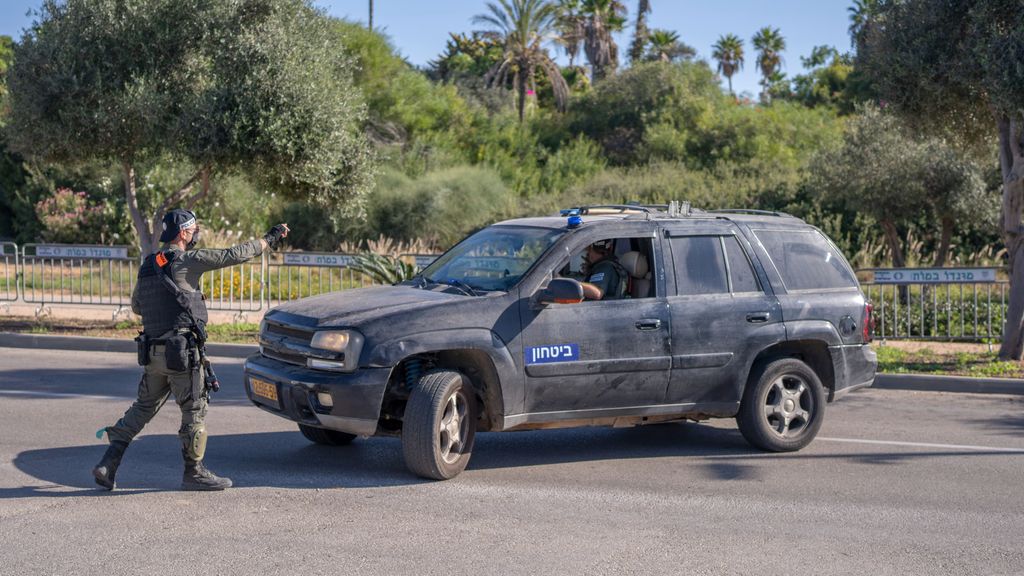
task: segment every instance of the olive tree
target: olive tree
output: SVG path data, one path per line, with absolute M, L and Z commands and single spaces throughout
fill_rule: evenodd
M 919 131 L 943 133 L 964 143 L 985 149 L 997 140 L 998 160 L 1002 176 L 1001 229 L 1009 259 L 1011 289 L 1003 340 L 999 354 L 1000 359 L 1020 359 L 1024 348 L 1024 240 L 1021 211 L 1024 204 L 1024 88 L 1024 15 L 1019 0 L 879 0 L 872 8 L 859 32 L 857 63 L 874 83 L 880 95 Z
M 907 227 L 924 215 L 939 225 L 939 238 L 933 265 L 939 267 L 945 265 L 954 229 L 982 223 L 986 217 L 987 190 L 979 167 L 940 139 L 933 137 L 913 138 L 895 115 L 886 113 L 873 106 L 864 106 L 849 122 L 841 145 L 820 152 L 813 162 L 813 187 L 818 193 L 843 203 L 849 210 L 870 215 L 880 226 L 896 267 L 906 266 L 906 257 L 902 244 Z
M 337 46 L 329 20 L 305 0 L 44 0 L 36 20 L 16 44 L 14 63 L 9 72 L 10 115 L 6 134 L 12 148 L 31 159 L 67 164 L 99 160 L 117 163 L 123 174 L 125 198 L 143 254 L 156 248 L 162 215 L 175 205 L 191 206 L 210 193 L 211 175 L 240 172 L 264 189 L 337 207 L 356 208 L 371 179 L 370 150 L 359 130 L 364 111 L 351 80 L 351 62 Z M 175 190 L 166 190 L 148 206 L 141 204 L 136 185 L 137 166 L 166 157 L 191 166 L 189 175 Z

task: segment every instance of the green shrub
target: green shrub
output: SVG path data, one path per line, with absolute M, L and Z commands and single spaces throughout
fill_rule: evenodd
M 429 173 L 415 180 L 393 174 L 383 178 L 369 198 L 367 209 L 368 237 L 376 238 L 381 235 L 401 241 L 430 238 L 443 247 L 450 246 L 470 231 L 490 223 L 508 211 L 509 196 L 508 189 L 494 171 L 481 167 L 462 166 Z

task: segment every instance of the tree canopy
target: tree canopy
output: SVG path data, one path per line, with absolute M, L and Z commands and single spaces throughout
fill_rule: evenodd
M 303 0 L 214 1 L 210 0 L 146 0 L 127 4 L 116 0 L 45 0 L 36 21 L 15 47 L 15 60 L 10 72 L 11 115 L 7 134 L 12 148 L 32 158 L 71 163 L 101 158 L 123 166 L 126 197 L 143 250 L 154 248 L 157 227 L 164 211 L 177 204 L 190 205 L 207 194 L 211 173 L 240 170 L 267 188 L 290 196 L 314 198 L 324 204 L 357 206 L 370 181 L 370 153 L 359 128 L 364 113 L 351 81 L 351 60 L 333 47 L 329 20 Z M 158 206 L 138 207 L 134 169 L 138 162 L 165 154 L 191 163 L 195 172 L 176 190 L 169 191 Z
M 1024 12 L 1017 0 L 883 0 L 862 3 L 864 15 L 857 21 L 858 65 L 864 69 L 882 98 L 919 131 L 939 134 L 982 151 L 997 136 L 999 163 L 1003 179 L 1002 226 L 1011 272 L 1011 298 L 1000 358 L 1020 359 L 1024 350 L 1024 280 L 1022 218 L 1024 203 L 1024 111 L 1019 104 L 1024 100 Z

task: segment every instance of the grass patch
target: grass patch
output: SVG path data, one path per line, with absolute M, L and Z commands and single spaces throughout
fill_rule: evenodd
M 874 347 L 878 356 L 878 372 L 899 374 L 912 373 L 944 375 L 957 375 L 975 377 L 1024 378 L 1024 366 L 1018 362 L 998 361 L 996 352 L 953 350 L 935 350 L 929 347 L 915 349 L 901 348 L 899 343 L 892 343 Z

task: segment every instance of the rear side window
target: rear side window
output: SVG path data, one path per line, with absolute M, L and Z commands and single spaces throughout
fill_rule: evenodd
M 685 296 L 715 294 L 726 294 L 732 292 L 753 292 L 760 291 L 754 272 L 748 259 L 734 236 L 708 235 L 710 236 L 690 236 L 670 238 L 670 242 L 677 280 L 677 294 Z
M 732 282 L 732 292 L 740 293 L 749 292 L 761 292 L 760 286 L 750 262 L 746 254 L 741 247 L 738 240 L 735 236 L 727 236 L 723 238 Z
M 670 240 L 677 280 L 677 294 L 682 295 L 698 295 L 728 293 L 725 263 L 719 236 L 690 236 L 672 238 Z
M 814 230 L 756 230 L 756 234 L 766 249 L 788 290 L 808 290 L 858 287 L 857 281 L 842 256 L 837 252 L 821 233 Z

